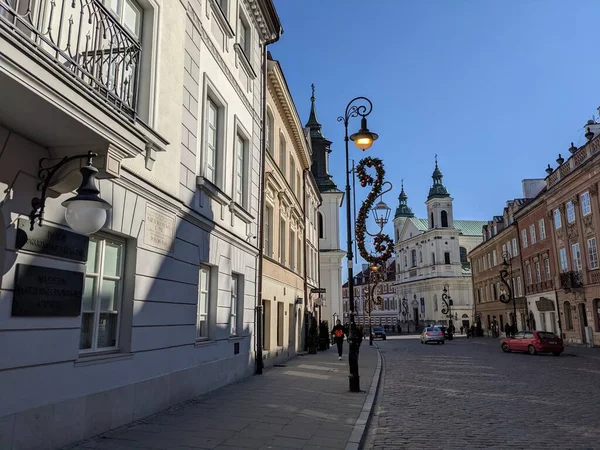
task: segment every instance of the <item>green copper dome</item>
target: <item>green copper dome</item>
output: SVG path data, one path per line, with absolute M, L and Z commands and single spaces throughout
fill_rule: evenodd
M 401 191 L 399 198 L 399 205 L 396 210 L 394 218 L 403 217 L 414 217 L 414 214 L 410 208 L 407 203 L 408 198 L 404 190 L 403 185 L 403 181 Z
M 433 185 L 431 186 L 427 200 L 434 198 L 442 198 L 449 197 L 450 195 L 445 187 L 442 182 L 443 176 L 438 166 L 437 157 L 436 154 L 435 161 L 435 167 L 434 171 L 432 175 L 433 181 Z

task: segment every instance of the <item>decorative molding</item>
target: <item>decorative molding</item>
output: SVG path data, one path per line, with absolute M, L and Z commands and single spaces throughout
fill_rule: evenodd
M 229 203 L 229 211 L 240 219 L 247 224 L 252 224 L 255 218 L 241 206 L 236 203 L 232 201 L 232 202 Z
M 593 217 L 592 215 L 588 215 L 583 217 L 582 221 L 584 226 L 584 233 L 587 235 L 594 234 Z
M 256 79 L 257 75 L 252 66 L 248 57 L 243 49 L 239 43 L 234 43 L 234 49 L 237 55 L 237 59 L 242 62 L 242 66 L 248 75 L 252 80 Z
M 575 223 L 571 224 L 570 223 L 567 227 L 567 235 L 569 239 L 573 239 L 577 238 L 578 234 L 578 232 L 577 227 Z
M 577 195 L 575 195 L 570 201 L 572 202 L 574 206 L 577 206 L 579 204 L 579 200 Z
M 564 215 L 565 210 L 565 206 L 566 205 L 563 204 L 559 205 L 557 209 L 558 209 L 562 216 L 563 215 Z
M 548 220 L 553 221 L 553 210 L 549 210 L 551 211 L 547 211 L 547 216 Z
M 235 33 L 229 22 L 229 21 L 224 12 L 219 5 L 216 0 L 208 0 L 210 4 L 212 12 L 213 12 L 212 16 L 217 19 L 218 23 L 225 35 L 229 38 L 233 38 L 235 35 Z
M 588 189 L 591 196 L 597 196 L 598 192 L 597 188 L 597 184 L 593 183 Z
M 228 205 L 232 200 L 232 199 L 219 188 L 211 182 L 202 176 L 197 176 L 197 184 L 199 188 L 219 203 L 224 206 Z

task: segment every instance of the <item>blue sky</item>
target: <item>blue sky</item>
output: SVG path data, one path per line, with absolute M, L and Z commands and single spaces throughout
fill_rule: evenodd
M 564 1 L 554 0 L 274 0 L 284 28 L 281 40 L 270 48 L 274 58 L 280 61 L 303 123 L 307 121 L 310 104 L 310 84 L 316 84 L 317 111 L 326 136 L 333 142 L 330 158 L 331 171 L 340 189 L 344 188 L 344 165 L 343 126 L 335 120 L 343 112 L 348 101 L 361 94 L 373 100 L 374 110 L 369 119 L 369 128 L 381 136 L 367 154 L 382 158 L 395 189 L 383 199 L 395 210 L 402 178 L 413 211 L 420 217 L 425 217 L 425 204 L 437 153 L 446 186 L 454 199 L 454 216 L 458 219 L 487 220 L 500 213 L 507 199 L 521 196 L 521 180 L 525 178 L 543 178 L 548 163 L 555 167 L 557 154 L 567 155 L 571 140 L 580 145 L 585 141 L 583 126 L 600 105 L 596 80 L 600 73 L 600 64 L 593 54 L 599 35 L 600 2 L 593 0 Z M 352 146 L 350 156 L 358 161 L 364 154 Z M 358 187 L 357 202 L 365 196 L 369 189 Z M 355 118 L 350 133 L 359 128 L 360 122 Z M 345 215 L 341 215 L 343 248 Z

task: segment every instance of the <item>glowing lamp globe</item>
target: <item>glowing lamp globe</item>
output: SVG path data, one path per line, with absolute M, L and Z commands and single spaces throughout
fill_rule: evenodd
M 361 120 L 361 128 L 358 132 L 351 135 L 350 138 L 355 144 L 358 148 L 364 151 L 368 149 L 372 146 L 373 142 L 378 139 L 378 135 L 370 131 L 367 127 L 367 121 L 364 116 Z

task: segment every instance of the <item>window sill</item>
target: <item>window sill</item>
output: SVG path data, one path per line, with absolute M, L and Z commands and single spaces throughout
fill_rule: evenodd
M 233 45 L 237 55 L 237 59 L 242 62 L 241 63 L 248 76 L 252 79 L 256 79 L 257 75 L 253 69 L 250 61 L 244 50 L 238 42 Z
M 254 221 L 254 217 L 248 212 L 240 205 L 232 200 L 229 205 L 229 210 L 243 221 L 248 224 L 252 223 Z
M 237 342 L 241 341 L 250 336 L 251 335 L 233 335 L 228 338 L 229 343 L 230 342 Z
M 197 184 L 201 190 L 202 190 L 215 200 L 223 205 L 231 203 L 232 199 L 228 196 L 217 186 L 207 179 L 201 176 L 197 176 Z
M 80 354 L 78 359 L 74 363 L 75 367 L 83 367 L 91 365 L 108 363 L 113 362 L 132 359 L 135 354 L 131 353 L 109 352 L 111 353 L 94 353 Z
M 219 25 L 222 30 L 229 38 L 232 38 L 236 35 L 228 20 L 224 12 L 219 5 L 216 0 L 209 0 L 213 12 L 213 16 L 217 21 Z
M 194 345 L 194 347 L 204 347 L 216 344 L 216 341 L 207 338 L 205 339 L 197 340 Z

